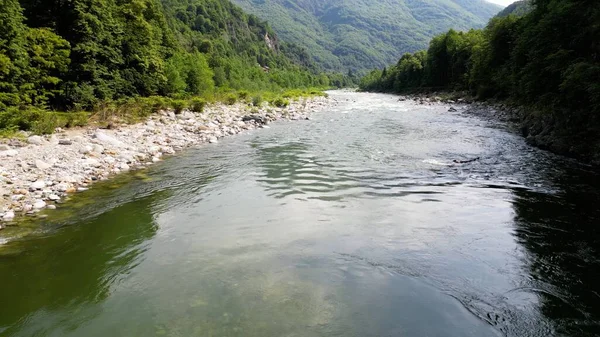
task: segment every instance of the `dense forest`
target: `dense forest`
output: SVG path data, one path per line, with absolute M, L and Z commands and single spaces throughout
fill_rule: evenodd
M 404 55 L 394 66 L 373 71 L 362 79 L 360 87 L 364 90 L 403 93 L 418 90 L 464 90 L 481 99 L 493 98 L 506 100 L 525 107 L 522 118 L 523 132 L 533 144 L 548 148 L 556 152 L 584 157 L 600 163 L 600 7 L 595 0 L 533 0 L 531 11 L 522 16 L 512 15 L 493 18 L 485 29 L 460 32 L 453 30 L 435 37 L 430 43 L 428 50 Z
M 298 44 L 309 50 L 314 59 L 322 68 L 332 71 L 363 73 L 374 67 L 382 67 L 392 62 L 405 52 L 413 52 L 427 47 L 428 41 L 435 35 L 454 28 L 459 30 L 484 27 L 488 20 L 500 11 L 501 7 L 482 0 L 347 0 L 343 1 L 323 0 L 305 0 L 299 1 L 277 0 L 232 0 L 247 11 L 269 21 L 285 40 Z
M 15 128 L 27 129 L 48 110 L 73 111 L 92 111 L 108 103 L 132 98 L 158 96 L 178 98 L 202 95 L 220 90 L 241 89 L 252 91 L 287 88 L 320 87 L 345 84 L 345 76 L 320 74 L 306 50 L 294 45 L 281 42 L 266 22 L 246 13 L 226 0 L 0 0 L 0 129 Z

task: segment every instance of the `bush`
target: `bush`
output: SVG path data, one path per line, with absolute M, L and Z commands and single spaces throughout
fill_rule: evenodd
M 252 98 L 252 105 L 256 107 L 262 106 L 263 100 L 262 96 L 258 95 L 257 95 Z
M 186 107 L 187 109 L 187 105 L 186 101 L 182 100 L 173 100 L 171 104 L 171 105 L 174 110 L 175 114 L 180 114 Z
M 279 97 L 272 101 L 272 104 L 277 107 L 282 108 L 286 107 L 290 104 L 289 100 Z
M 34 134 L 42 135 L 43 134 L 50 134 L 54 132 L 56 128 L 60 126 L 60 119 L 58 114 L 54 112 L 48 112 L 44 111 L 46 112 L 42 112 L 39 119 L 33 123 L 31 130 Z
M 233 94 L 228 94 L 225 99 L 225 103 L 229 105 L 232 105 L 236 103 L 237 101 L 237 96 Z
M 243 90 L 241 91 L 239 91 L 238 94 L 239 99 L 243 101 L 246 101 L 250 95 L 251 94 L 247 91 Z
M 190 107 L 192 111 L 200 113 L 201 111 L 202 113 L 207 103 L 204 100 L 197 98 L 191 101 Z

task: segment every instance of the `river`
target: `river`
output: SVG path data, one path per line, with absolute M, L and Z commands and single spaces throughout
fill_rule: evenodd
M 176 155 L 146 170 L 103 182 L 32 224 L 35 233 L 0 246 L 0 336 L 504 336 L 595 336 L 600 334 L 600 213 L 599 180 L 593 169 L 528 146 L 509 126 L 459 112 L 448 112 L 447 105 L 423 106 L 388 95 L 332 91 L 331 95 L 342 103 L 306 121 L 283 122 Z M 473 163 L 453 164 L 453 160 L 477 159 Z

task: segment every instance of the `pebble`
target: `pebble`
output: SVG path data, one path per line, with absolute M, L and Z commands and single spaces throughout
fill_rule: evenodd
M 55 201 L 60 200 L 60 197 L 58 195 L 54 194 L 50 194 L 48 197 L 49 200 Z
M 45 208 L 53 210 L 57 208 L 55 205 L 47 205 L 47 207 Z

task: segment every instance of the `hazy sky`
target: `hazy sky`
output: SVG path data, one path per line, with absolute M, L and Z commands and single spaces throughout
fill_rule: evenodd
M 489 2 L 495 3 L 503 6 L 507 6 L 517 0 L 486 0 Z

